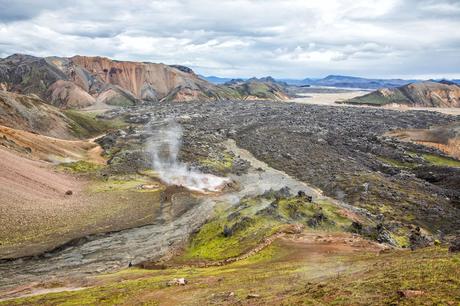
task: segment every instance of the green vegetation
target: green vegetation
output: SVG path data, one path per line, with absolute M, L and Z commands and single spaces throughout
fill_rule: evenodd
M 339 208 L 326 200 L 321 200 L 314 203 L 309 202 L 304 198 L 292 197 L 276 200 L 272 198 L 268 199 L 262 198 L 244 199 L 235 207 L 228 209 L 222 209 L 217 216 L 208 222 L 192 237 L 183 259 L 188 260 L 192 259 L 207 260 L 220 260 L 239 256 L 249 251 L 271 235 L 282 229 L 283 225 L 290 224 L 300 224 L 314 228 L 318 230 L 345 231 L 350 227 L 351 221 L 341 214 Z
M 106 305 L 121 304 L 130 305 L 139 304 L 146 305 L 169 304 L 278 304 L 291 305 L 296 304 L 319 305 L 387 305 L 391 304 L 406 305 L 458 305 L 460 301 L 458 290 L 460 283 L 460 255 L 449 254 L 445 248 L 436 247 L 412 251 L 391 251 L 378 255 L 364 252 L 339 255 L 326 253 L 316 256 L 308 250 L 294 244 L 287 246 L 278 242 L 254 256 L 236 263 L 217 267 L 197 268 L 188 267 L 159 270 L 144 270 L 133 268 L 116 273 L 97 277 L 88 284 L 93 287 L 81 290 L 47 294 L 0 302 L 0 305 Z M 184 277 L 190 282 L 185 286 L 166 286 L 167 282 L 177 277 Z M 252 300 L 247 299 L 249 292 L 261 296 Z M 411 290 L 416 294 L 404 296 L 405 290 Z
M 426 161 L 433 165 L 438 166 L 456 167 L 460 167 L 460 161 L 452 158 L 431 154 L 422 154 L 422 156 L 425 160 Z
M 357 97 L 341 102 L 341 103 L 354 104 L 362 104 L 375 106 L 379 106 L 387 104 L 395 103 L 400 104 L 407 104 L 411 102 L 400 90 L 396 89 L 392 89 L 384 94 L 379 91 L 375 91 L 365 95 Z
M 127 97 L 126 97 L 122 94 L 117 94 L 112 97 L 106 100 L 106 104 L 116 106 L 127 107 L 135 105 L 135 102 L 131 99 Z
M 363 305 L 367 304 L 388 305 L 459 305 L 460 299 L 458 288 L 460 288 L 460 274 L 459 255 L 450 255 L 443 249 L 434 247 L 413 252 L 392 252 L 373 258 L 369 258 L 369 263 L 374 263 L 357 275 L 353 274 L 347 274 L 319 283 L 309 283 L 300 291 L 286 301 L 287 303 L 308 302 L 315 304 L 321 303 L 339 305 Z M 412 290 L 413 296 L 404 296 L 405 290 Z
M 234 160 L 234 156 L 231 155 L 227 153 L 222 153 L 221 155 L 216 158 L 201 158 L 199 161 L 200 164 L 214 171 L 223 175 L 229 173 L 232 169 Z
M 387 157 L 383 157 L 379 156 L 377 158 L 381 161 L 387 164 L 397 168 L 404 169 L 411 169 L 417 166 L 417 164 L 415 163 L 406 162 L 393 159 Z
M 156 182 L 152 182 L 150 178 L 148 177 L 137 175 L 133 175 L 129 176 L 111 176 L 108 180 L 96 181 L 91 184 L 88 191 L 98 193 L 103 192 L 124 191 L 149 192 L 158 192 L 162 190 L 162 185 Z M 139 188 L 143 185 L 149 185 L 150 188 L 146 189 Z
M 233 211 L 225 210 L 221 211 L 214 219 L 202 226 L 198 233 L 192 237 L 190 244 L 184 256 L 185 259 L 196 259 L 219 260 L 238 256 L 248 251 L 260 243 L 265 237 L 269 236 L 275 232 L 279 223 L 274 220 L 260 216 L 255 215 L 254 208 L 260 204 L 258 200 L 246 199 L 241 202 L 238 209 Z M 224 235 L 224 228 L 232 232 Z
M 82 160 L 74 162 L 64 163 L 59 164 L 58 168 L 67 172 L 74 173 L 93 173 L 103 168 L 105 166 Z
M 420 156 L 428 163 L 435 166 L 448 167 L 460 167 L 460 161 L 452 158 L 438 155 L 425 153 L 423 154 L 419 154 L 415 152 L 409 152 L 408 155 L 414 157 Z M 406 162 L 386 157 L 378 156 L 377 158 L 381 161 L 394 167 L 402 169 L 412 169 L 420 165 L 412 162 Z
M 94 193 L 91 198 L 81 197 L 81 205 L 69 205 L 65 201 L 61 207 L 53 207 L 46 210 L 38 211 L 25 222 L 18 223 L 16 219 L 12 219 L 10 223 L 3 224 L 8 230 L 0 232 L 0 244 L 4 253 L 18 254 L 16 256 L 23 256 L 40 253 L 65 243 L 72 239 L 90 234 L 101 233 L 150 224 L 157 218 L 156 210 L 160 202 L 160 188 L 146 191 L 128 190 L 115 190 L 109 193 Z M 73 190 L 74 194 L 68 198 L 84 196 L 85 191 Z
M 236 87 L 236 89 L 242 97 L 250 96 L 254 96 L 261 99 L 271 99 L 276 100 L 278 99 L 275 94 L 274 88 L 270 88 L 270 86 L 266 84 L 257 82 L 248 82 L 250 83 L 245 83 Z
M 85 112 L 73 110 L 66 110 L 62 112 L 64 112 L 66 116 L 72 120 L 70 127 L 74 134 L 76 136 L 80 138 L 88 138 L 96 136 L 101 134 L 111 129 L 115 129 L 123 127 L 126 124 L 119 119 L 111 120 L 105 120 L 96 118 L 97 114 L 95 113 Z

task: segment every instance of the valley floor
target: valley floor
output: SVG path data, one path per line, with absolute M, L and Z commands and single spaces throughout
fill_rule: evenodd
M 460 301 L 460 254 L 447 251 L 447 246 L 459 232 L 460 161 L 450 156 L 459 137 L 449 135 L 446 150 L 440 151 L 437 136 L 429 147 L 420 143 L 420 137 L 436 126 L 443 126 L 435 135 L 442 135 L 458 124 L 458 117 L 432 112 L 400 112 L 384 109 L 257 101 L 226 101 L 222 102 L 145 105 L 130 109 L 114 109 L 101 116 L 129 123 L 108 131 L 96 141 L 92 139 L 72 142 L 1 128 L 0 169 L 0 305 L 211 305 L 309 304 L 314 305 L 389 305 L 458 305 Z M 155 172 L 146 152 L 146 141 L 159 133 L 146 122 L 161 123 L 171 116 L 181 125 L 182 144 L 179 159 L 202 172 L 227 177 L 230 181 L 221 192 L 198 193 L 176 186 L 167 186 Z M 419 131 L 408 139 L 401 140 L 392 136 L 408 130 Z M 82 120 L 82 113 L 73 112 L 75 120 Z M 187 284 L 176 284 L 183 277 Z
M 357 107 L 372 108 L 373 106 L 363 105 L 351 105 L 341 104 L 337 103 L 356 97 L 369 93 L 365 91 L 361 91 L 349 90 L 345 92 L 333 93 L 312 92 L 312 93 L 299 94 L 300 97 L 289 100 L 287 102 L 292 102 L 304 104 L 327 105 L 331 106 L 352 107 Z M 409 107 L 402 105 L 386 105 L 384 106 L 375 106 L 373 108 L 378 108 L 389 109 L 399 111 L 429 111 L 438 112 L 451 115 L 460 115 L 460 108 L 450 108 L 428 107 Z

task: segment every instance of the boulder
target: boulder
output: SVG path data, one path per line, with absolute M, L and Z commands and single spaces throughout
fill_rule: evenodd
M 189 282 L 184 278 L 174 278 L 174 279 L 168 282 L 167 285 L 170 286 L 178 285 L 180 286 L 184 286 Z
M 451 252 L 460 252 L 460 236 L 458 236 L 450 243 L 449 250 Z

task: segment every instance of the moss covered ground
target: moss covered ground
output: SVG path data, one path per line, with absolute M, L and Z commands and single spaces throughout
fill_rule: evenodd
M 422 154 L 422 157 L 429 163 L 435 166 L 456 167 L 460 167 L 460 161 L 452 158 L 446 157 L 441 156 L 433 154 Z
M 87 173 L 85 174 L 93 173 L 101 169 L 102 169 L 103 165 L 96 164 L 88 161 L 81 160 L 79 161 L 66 163 L 62 163 L 58 165 L 58 169 L 71 173 Z
M 270 197 L 259 197 L 257 198 L 243 199 L 237 206 L 218 210 L 217 215 L 203 226 L 197 233 L 193 235 L 182 257 L 185 261 L 193 259 L 202 260 L 220 260 L 239 256 L 251 250 L 268 237 L 281 230 L 286 224 L 297 224 L 317 230 L 342 231 L 348 231 L 352 221 L 342 214 L 339 208 L 327 200 L 319 200 L 313 203 L 308 201 L 305 197 L 293 197 L 277 199 Z
M 222 154 L 216 158 L 210 158 L 212 157 L 198 159 L 198 162 L 200 165 L 210 169 L 212 172 L 217 173 L 224 175 L 230 173 L 232 169 L 235 158 L 235 157 L 225 152 L 224 153 L 220 153 Z
M 458 305 L 460 301 L 458 290 L 460 283 L 460 255 L 449 254 L 445 248 L 435 247 L 413 251 L 391 251 L 380 254 L 366 252 L 356 253 L 328 253 L 316 255 L 298 245 L 287 245 L 280 241 L 253 256 L 242 261 L 219 267 L 195 268 L 188 267 L 162 270 L 145 270 L 134 268 L 111 274 L 96 277 L 91 281 L 92 287 L 83 290 L 52 293 L 0 302 L 0 305 L 207 305 L 212 304 L 227 305 L 354 305 Z M 189 283 L 184 286 L 167 286 L 167 282 L 177 277 L 185 277 Z M 407 290 L 416 293 L 406 295 Z

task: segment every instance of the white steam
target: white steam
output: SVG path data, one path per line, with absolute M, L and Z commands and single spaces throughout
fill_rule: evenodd
M 182 126 L 171 120 L 169 121 L 152 124 L 151 129 L 153 133 L 152 137 L 147 141 L 147 152 L 151 155 L 153 168 L 157 173 L 162 181 L 169 185 L 173 185 L 182 186 L 194 191 L 205 192 L 216 192 L 221 190 L 228 183 L 228 179 L 209 174 L 205 174 L 195 169 L 191 169 L 185 164 L 178 160 L 178 154 L 181 146 L 182 138 Z

